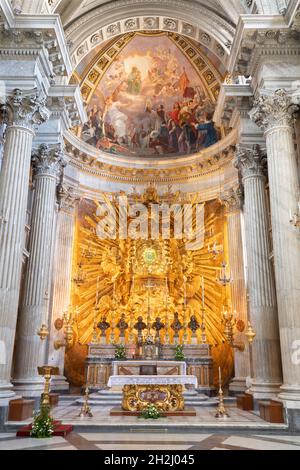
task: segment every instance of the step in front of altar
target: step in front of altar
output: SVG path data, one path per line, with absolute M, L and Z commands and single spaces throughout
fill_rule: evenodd
M 197 416 L 197 414 L 195 408 L 190 407 L 186 407 L 184 410 L 180 411 L 174 411 L 164 412 L 162 413 L 162 417 L 193 417 Z M 110 414 L 110 416 L 134 416 L 138 417 L 142 416 L 140 411 L 125 411 L 119 406 L 120 407 L 115 407 L 111 409 Z
M 90 395 L 89 402 L 90 406 L 103 406 L 120 407 L 122 402 L 123 395 L 121 390 L 115 390 L 105 389 Z M 186 406 L 212 406 L 217 404 L 218 402 L 217 398 L 210 398 L 203 394 L 199 393 L 196 391 L 184 391 L 184 397 Z M 82 405 L 83 403 L 83 397 L 77 399 L 75 403 Z

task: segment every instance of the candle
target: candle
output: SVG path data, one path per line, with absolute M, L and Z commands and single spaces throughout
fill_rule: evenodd
M 202 306 L 204 309 L 205 301 L 205 295 L 204 282 L 204 278 L 202 275 Z
M 184 306 L 186 310 L 187 300 L 187 294 L 186 283 L 186 279 L 184 279 Z
M 98 306 L 99 298 L 99 275 L 97 278 L 97 285 L 96 300 L 96 306 Z
M 220 366 L 219 368 L 219 383 L 221 384 L 222 383 L 221 368 Z

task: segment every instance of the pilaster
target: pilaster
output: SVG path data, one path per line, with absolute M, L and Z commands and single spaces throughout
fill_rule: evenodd
M 241 212 L 243 204 L 243 191 L 241 186 L 237 186 L 224 192 L 221 196 L 221 200 L 225 206 L 227 219 L 229 252 L 229 262 L 233 280 L 231 284 L 231 289 L 232 309 L 237 312 L 237 318 L 240 328 L 243 324 L 244 328 L 243 331 L 238 331 L 234 341 L 238 342 L 245 342 L 244 332 L 248 325 L 247 310 L 247 297 L 244 265 L 243 252 L 243 243 L 241 217 Z M 235 375 L 229 387 L 231 392 L 240 392 L 246 390 L 246 378 L 251 375 L 250 368 L 250 358 L 249 347 L 246 343 L 244 351 L 234 350 Z
M 63 374 L 64 368 L 65 347 L 55 349 L 55 341 L 63 342 L 64 338 L 63 331 L 63 313 L 67 310 L 70 303 L 71 291 L 72 261 L 74 232 L 75 228 L 75 217 L 77 204 L 80 200 L 80 194 L 77 187 L 65 182 L 58 187 L 59 214 L 58 213 L 57 236 L 55 248 L 54 263 L 53 283 L 52 304 L 50 322 L 50 335 L 49 340 L 48 363 L 59 368 L 61 373 L 60 376 L 53 377 L 51 385 L 52 390 L 68 390 L 69 385 Z

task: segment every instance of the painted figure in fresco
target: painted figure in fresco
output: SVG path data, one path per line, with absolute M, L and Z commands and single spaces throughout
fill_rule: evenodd
M 141 74 L 139 70 L 136 66 L 133 66 L 127 80 L 128 89 L 128 93 L 135 95 L 139 94 L 141 92 L 142 82 L 141 78 Z
M 111 124 L 114 130 L 114 137 L 117 143 L 121 144 L 127 142 L 127 128 L 128 118 L 126 114 L 120 110 L 126 106 L 119 101 L 113 101 L 111 97 L 107 102 L 107 110 L 105 115 L 105 119 L 108 124 Z
M 217 143 L 218 139 L 217 131 L 216 131 L 214 123 L 212 120 L 212 116 L 207 116 L 205 122 L 196 125 L 195 127 L 198 131 L 203 132 L 205 133 L 204 138 L 203 144 L 204 148 L 207 148 L 216 143 Z

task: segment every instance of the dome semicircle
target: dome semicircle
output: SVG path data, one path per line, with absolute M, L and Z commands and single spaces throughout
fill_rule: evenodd
M 175 33 L 168 33 L 161 31 L 135 32 L 126 34 L 107 42 L 93 57 L 88 57 L 76 71 L 77 78 L 80 82 L 81 92 L 87 106 L 88 122 L 74 132 L 85 142 L 97 149 L 112 154 L 139 157 L 190 155 L 198 152 L 218 142 L 222 136 L 221 130 L 214 127 L 213 116 L 223 76 L 218 69 L 221 65 L 217 58 L 209 57 L 195 42 Z

